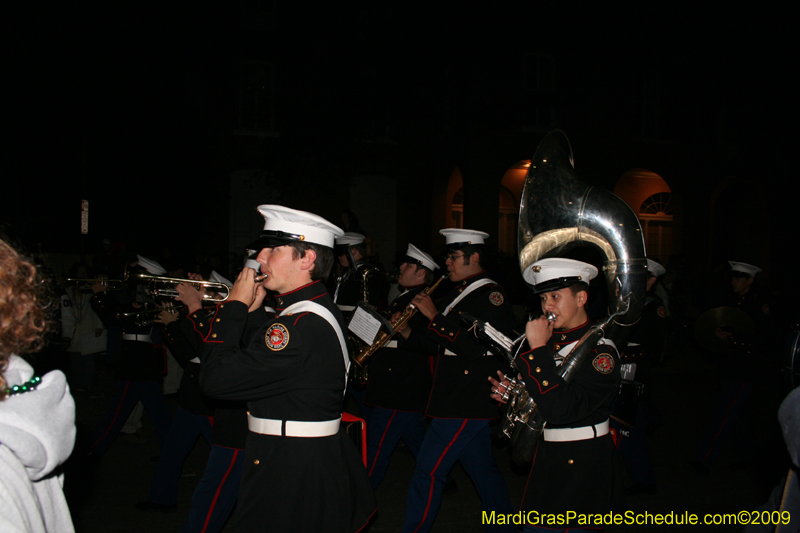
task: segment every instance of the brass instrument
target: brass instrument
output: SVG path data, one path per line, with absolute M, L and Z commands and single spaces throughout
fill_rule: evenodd
M 151 325 L 154 323 L 156 316 L 152 316 L 158 314 L 162 311 L 166 311 L 172 314 L 177 314 L 178 308 L 172 305 L 169 305 L 164 307 L 145 309 L 141 311 L 128 312 L 124 313 L 118 313 L 118 319 L 134 317 L 134 323 L 138 326 L 146 326 Z
M 351 348 L 350 355 L 350 359 L 358 364 L 351 365 L 352 380 L 361 387 L 365 386 L 368 381 L 369 375 L 368 368 L 357 362 L 354 356 L 352 355 L 355 350 Z M 369 290 L 368 281 L 369 277 L 378 273 L 378 269 L 365 264 L 359 273 L 360 279 L 362 300 L 368 304 L 369 300 Z M 354 336 L 350 335 L 350 343 L 353 348 L 359 345 L 358 341 Z
M 633 324 L 638 321 L 644 304 L 646 277 L 645 247 L 639 220 L 629 206 L 613 193 L 584 184 L 575 174 L 571 146 L 565 134 L 557 130 L 548 134 L 541 142 L 532 160 L 525 183 L 520 208 L 518 240 L 521 272 L 541 258 L 559 256 L 577 245 L 586 244 L 597 248 L 606 259 L 603 269 L 609 294 L 609 317 L 589 330 L 565 358 L 558 371 L 562 378 L 569 383 L 596 345 L 604 338 L 623 346 Z M 537 441 L 546 422 L 523 385 L 508 391 L 507 414 L 503 431 L 511 437 L 513 448 L 512 456 L 518 462 L 525 462 L 531 459 Z
M 176 289 L 171 288 L 184 283 L 189 284 L 199 289 L 218 291 L 224 291 L 224 295 L 203 294 L 202 299 L 207 302 L 223 302 L 227 300 L 230 294 L 231 287 L 223 283 L 188 279 L 165 277 L 150 274 L 146 272 L 136 271 L 138 272 L 127 272 L 125 276 L 125 282 L 130 281 L 136 283 L 148 283 L 148 293 L 152 296 L 175 297 L 180 296 Z
M 65 283 L 80 285 L 84 284 L 88 285 L 92 285 L 99 282 L 107 286 L 107 290 L 121 290 L 124 285 L 124 281 L 122 280 L 99 278 L 66 278 Z
M 391 332 L 380 331 L 376 339 L 371 345 L 363 347 L 356 356 L 351 359 L 359 366 L 363 367 L 371 356 L 379 349 L 386 345 L 391 339 L 394 334 L 394 331 L 406 325 L 409 320 L 415 315 L 418 309 L 413 303 L 409 303 L 404 310 L 395 321 L 391 323 Z M 431 286 L 426 288 L 419 293 L 421 294 L 430 295 L 448 275 L 445 274 Z

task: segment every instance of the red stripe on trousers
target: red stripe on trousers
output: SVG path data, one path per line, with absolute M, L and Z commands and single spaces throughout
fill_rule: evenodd
M 126 382 L 125 389 L 123 393 L 122 397 L 117 407 L 115 414 L 105 433 L 93 443 L 91 448 L 93 449 L 101 440 L 107 436 L 110 430 L 113 426 L 119 414 L 119 412 L 126 396 L 131 382 Z
M 381 437 L 375 457 L 373 458 L 373 462 L 368 475 L 371 476 L 376 462 L 379 454 L 380 454 L 382 445 L 385 438 L 387 432 L 395 416 L 397 411 L 393 411 L 393 413 L 388 423 L 387 424 Z
M 205 533 L 207 528 L 215 506 L 222 488 L 236 461 L 238 454 L 241 450 L 237 449 L 234 453 L 232 460 L 225 474 L 216 491 L 203 526 L 201 533 Z
M 415 533 L 424 523 L 429 511 L 430 506 L 435 483 L 435 478 L 434 473 L 443 459 L 447 452 L 455 441 L 456 441 L 463 430 L 468 420 L 464 420 L 461 426 L 441 455 L 430 474 L 431 478 L 431 488 L 430 488 L 428 501 L 421 521 L 415 530 Z

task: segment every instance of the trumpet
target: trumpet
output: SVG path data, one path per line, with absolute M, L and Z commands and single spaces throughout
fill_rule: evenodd
M 124 285 L 124 281 L 122 280 L 99 278 L 66 278 L 65 282 L 70 284 L 83 285 L 92 285 L 99 282 L 108 287 L 107 290 L 121 290 Z
M 136 325 L 139 326 L 147 326 L 151 325 L 155 322 L 156 316 L 151 315 L 157 315 L 164 311 L 174 315 L 178 313 L 178 309 L 172 305 L 164 307 L 156 308 L 133 312 L 118 313 L 117 316 L 118 319 L 133 317 Z
M 218 282 L 202 281 L 190 279 L 175 278 L 153 275 L 146 272 L 127 272 L 125 281 L 131 281 L 137 283 L 149 283 L 148 291 L 151 296 L 174 297 L 180 296 L 178 292 L 174 287 L 184 283 L 192 285 L 199 289 L 224 292 L 224 295 L 203 294 L 203 300 L 209 302 L 223 302 L 227 300 L 230 294 L 231 287 L 223 283 Z

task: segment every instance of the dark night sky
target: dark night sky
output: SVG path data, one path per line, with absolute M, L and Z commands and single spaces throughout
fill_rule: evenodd
M 187 226 L 193 212 L 212 220 L 206 184 L 192 177 L 202 175 L 205 141 L 210 143 L 219 124 L 198 124 L 187 116 L 186 81 L 187 57 L 202 56 L 206 64 L 221 65 L 236 55 L 238 12 L 227 4 L 200 1 L 176 6 L 106 3 L 56 3 L 23 8 L 10 18 L 14 29 L 6 85 L 12 90 L 6 129 L 13 139 L 6 145 L 5 192 L 0 223 L 29 246 L 39 240 L 48 248 L 74 248 L 78 243 L 80 198 L 90 198 L 93 240 L 108 235 L 127 236 Z M 492 57 L 518 53 L 529 42 L 558 40 L 573 58 L 592 51 L 573 68 L 608 73 L 608 78 L 586 79 L 602 93 L 614 72 L 624 72 L 630 61 L 645 62 L 650 55 L 681 66 L 688 76 L 668 82 L 684 96 L 717 89 L 742 106 L 731 111 L 740 135 L 784 137 L 792 114 L 774 112 L 789 103 L 790 78 L 796 70 L 792 32 L 781 30 L 788 25 L 788 15 L 764 8 L 757 12 L 721 11 L 695 4 L 689 12 L 674 5 L 625 9 L 602 6 L 529 5 L 523 10 L 502 8 L 449 11 L 442 7 L 413 9 L 406 4 L 380 11 L 365 1 L 343 13 L 331 5 L 311 12 L 280 5 L 275 32 L 269 43 L 285 74 L 298 77 L 307 91 L 300 96 L 282 95 L 280 105 L 297 107 L 295 135 L 307 135 L 311 151 L 327 141 L 312 130 L 321 122 L 341 123 L 347 120 L 347 111 L 329 105 L 314 107 L 316 97 L 326 100 L 345 90 L 351 77 L 369 64 L 390 65 L 397 71 L 390 105 L 412 110 L 447 68 L 475 76 L 467 67 L 478 58 L 491 66 Z M 483 80 L 465 80 L 464 87 L 510 83 L 513 73 L 487 71 Z M 220 85 L 210 101 L 224 101 L 225 86 Z M 486 102 L 486 114 L 502 103 Z M 310 122 L 306 132 L 302 120 Z

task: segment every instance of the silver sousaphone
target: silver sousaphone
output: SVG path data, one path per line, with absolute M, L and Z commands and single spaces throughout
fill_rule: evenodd
M 608 289 L 609 316 L 592 327 L 576 345 L 558 369 L 565 382 L 569 382 L 599 341 L 604 338 L 623 348 L 631 327 L 637 322 L 643 308 L 647 276 L 644 240 L 638 218 L 627 204 L 611 192 L 584 183 L 575 173 L 571 146 L 565 134 L 557 130 L 546 135 L 537 148 L 526 178 L 520 206 L 518 241 L 518 251 L 521 272 L 539 259 L 561 256 L 576 246 L 589 246 L 598 250 L 605 259 L 602 269 Z M 522 383 L 513 389 L 503 430 L 512 440 L 514 459 L 519 462 L 529 461 L 546 422 Z

